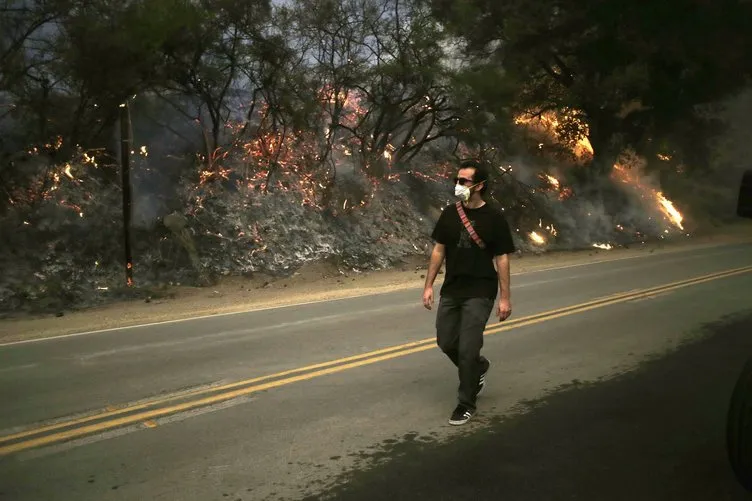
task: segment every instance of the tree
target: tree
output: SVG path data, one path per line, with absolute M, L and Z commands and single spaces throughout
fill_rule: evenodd
M 750 73 L 749 51 L 752 37 L 742 21 L 751 17 L 750 4 L 735 0 L 704 2 L 700 0 L 656 2 L 645 0 L 634 2 L 590 0 L 584 2 L 543 0 L 538 2 L 475 0 L 460 2 L 449 0 L 431 0 L 434 11 L 452 30 L 468 39 L 470 53 L 479 60 L 500 65 L 508 82 L 516 89 L 515 104 L 518 112 L 534 115 L 549 110 L 569 110 L 570 121 L 586 123 L 588 136 L 595 152 L 593 163 L 599 173 L 607 172 L 622 149 L 628 146 L 639 149 L 652 137 L 665 134 L 679 122 L 685 122 L 694 115 L 696 106 L 713 101 L 744 86 Z M 572 129 L 571 124 L 564 120 L 561 127 Z
M 270 5 L 268 0 L 241 2 L 233 0 L 204 0 L 197 3 L 184 3 L 188 19 L 192 22 L 162 44 L 162 56 L 166 62 L 163 84 L 156 91 L 161 97 L 173 103 L 181 111 L 185 110 L 184 101 L 173 101 L 173 97 L 177 95 L 194 102 L 197 109 L 195 115 L 185 111 L 186 116 L 200 124 L 205 134 L 205 159 L 210 166 L 218 149 L 224 142 L 223 131 L 234 110 L 232 97 L 241 89 L 247 88 L 248 73 L 243 70 L 253 64 L 253 58 L 261 53 L 254 48 L 264 42 L 263 27 L 270 17 Z
M 50 105 L 56 80 L 55 76 L 50 74 L 50 67 L 59 56 L 53 49 L 51 30 L 75 4 L 71 1 L 64 0 L 18 1 L 4 0 L 0 9 L 0 123 L 8 124 L 0 135 L 0 147 L 4 153 L 29 145 L 27 139 L 44 144 L 49 138 Z
M 336 165 L 332 155 L 335 147 L 349 141 L 341 136 L 346 122 L 357 111 L 352 108 L 358 104 L 353 98 L 354 90 L 362 81 L 364 73 L 367 69 L 369 56 L 367 46 L 368 26 L 376 14 L 367 2 L 361 3 L 355 0 L 340 2 L 332 0 L 296 0 L 287 11 L 294 40 L 292 46 L 302 54 L 301 67 L 308 71 L 306 79 L 309 91 L 319 110 L 318 115 L 309 126 L 321 132 L 318 160 L 319 165 L 330 171 L 329 184 L 336 178 Z
M 292 9 L 300 50 L 305 53 L 304 64 L 310 64 L 311 88 L 319 93 L 323 119 L 324 138 L 320 159 L 333 170 L 332 151 L 343 145 L 348 154 L 354 154 L 365 171 L 376 177 L 383 177 L 392 166 L 396 169 L 404 168 L 427 144 L 450 135 L 460 117 L 452 99 L 452 72 L 446 65 L 444 43 L 447 37 L 425 7 L 413 0 L 376 0 L 333 2 L 329 0 L 298 0 Z

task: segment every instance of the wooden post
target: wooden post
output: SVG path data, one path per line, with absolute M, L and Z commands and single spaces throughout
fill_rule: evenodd
M 120 125 L 121 147 L 121 170 L 123 226 L 124 236 L 125 266 L 126 284 L 127 288 L 133 286 L 133 264 L 131 244 L 131 233 L 132 195 L 130 175 L 130 155 L 132 147 L 130 112 L 127 99 L 120 107 Z

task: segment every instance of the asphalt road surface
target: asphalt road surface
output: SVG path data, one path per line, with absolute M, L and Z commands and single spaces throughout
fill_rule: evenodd
M 0 346 L 0 500 L 78 500 L 469 499 L 651 499 L 714 500 L 751 498 L 734 481 L 726 460 L 723 441 L 726 407 L 737 375 L 752 348 L 752 245 L 736 245 L 701 249 L 516 275 L 512 279 L 513 317 L 500 326 L 490 318 L 483 352 L 493 363 L 477 417 L 461 428 L 446 424 L 455 403 L 456 371 L 433 343 L 434 313 L 422 309 L 419 289 L 393 293 Z

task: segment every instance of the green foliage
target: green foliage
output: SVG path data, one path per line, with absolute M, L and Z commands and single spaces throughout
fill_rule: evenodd
M 617 155 L 628 147 L 642 154 L 669 196 L 683 190 L 709 213 L 712 195 L 728 195 L 710 181 L 748 158 L 747 152 L 725 157 L 706 140 L 722 131 L 720 122 L 699 107 L 730 95 L 749 83 L 752 33 L 744 24 L 750 17 L 750 5 L 734 0 L 635 0 L 535 0 L 288 0 L 278 3 L 267 0 L 38 0 L 34 2 L 0 1 L 0 212 L 14 249 L 26 250 L 40 241 L 56 252 L 30 260 L 26 271 L 12 279 L 10 296 L 30 301 L 44 292 L 24 285 L 44 286 L 51 276 L 64 276 L 55 294 L 69 300 L 98 284 L 61 271 L 96 266 L 89 276 L 104 281 L 121 267 L 94 264 L 119 255 L 119 179 L 113 166 L 108 178 L 73 180 L 64 169 L 79 147 L 115 165 L 118 105 L 131 98 L 137 149 L 150 140 L 143 170 L 134 164 L 133 178 L 139 189 L 140 232 L 171 211 L 192 213 L 191 235 L 184 227 L 150 235 L 161 242 L 182 242 L 183 248 L 143 256 L 144 262 L 170 262 L 176 270 L 192 260 L 194 270 L 207 266 L 209 253 L 229 260 L 211 274 L 281 265 L 286 269 L 295 261 L 343 252 L 362 255 L 363 241 L 394 248 L 392 219 L 429 177 L 436 201 L 452 194 L 442 186 L 451 171 L 450 158 L 477 156 L 497 167 L 515 163 L 514 172 L 494 168 L 491 183 L 521 229 L 542 228 L 542 216 L 554 220 L 554 204 L 565 203 L 561 235 L 582 246 L 613 235 L 611 212 L 625 218 L 613 182 L 581 178 L 610 172 Z M 595 150 L 594 169 L 556 169 L 557 164 L 575 162 L 570 146 L 587 133 Z M 273 228 L 296 228 L 298 242 L 309 242 L 301 253 L 279 234 L 265 237 L 272 250 L 265 253 L 256 223 L 279 217 Z M 515 122 L 522 117 L 544 116 L 551 110 L 558 116 L 554 138 L 544 126 L 526 131 Z M 378 198 L 374 178 L 388 178 L 382 203 L 389 211 L 374 210 L 358 234 L 355 224 Z M 405 233 L 416 237 L 425 228 L 401 211 Z M 353 223 L 323 238 L 336 213 Z M 538 177 L 543 170 L 562 180 L 560 188 Z M 98 173 L 88 156 L 71 164 Z M 85 248 L 91 234 L 104 236 L 108 242 Z M 747 144 L 748 127 L 734 141 Z M 418 248 L 404 239 L 401 250 Z M 37 268 L 44 277 L 29 282 Z M 552 198 L 551 208 L 537 199 Z M 389 231 L 376 233 L 377 222 Z
M 715 2 L 673 0 L 664 2 L 641 1 L 625 2 L 539 0 L 535 2 L 476 0 L 465 1 L 432 0 L 434 11 L 454 32 L 468 39 L 468 54 L 481 60 L 492 61 L 503 67 L 510 82 L 516 83 L 515 102 L 520 109 L 547 110 L 578 109 L 591 127 L 591 139 L 597 154 L 614 155 L 627 146 L 639 148 L 652 136 L 671 141 L 675 149 L 692 146 L 670 138 L 669 130 L 687 129 L 683 124 L 700 122 L 694 118 L 697 105 L 714 101 L 747 85 L 752 67 L 748 56 L 752 43 L 752 34 L 742 21 L 752 17 L 752 5 L 734 0 Z
M 490 146 L 514 155 L 524 148 L 514 125 L 514 117 L 548 111 L 567 112 L 559 122 L 557 134 L 564 143 L 572 142 L 586 130 L 596 153 L 595 163 L 605 168 L 627 146 L 652 158 L 665 151 L 682 163 L 709 163 L 705 138 L 719 132 L 718 123 L 700 116 L 697 106 L 717 100 L 745 86 L 751 71 L 752 34 L 744 24 L 752 12 L 749 4 L 736 0 L 704 1 L 538 0 L 534 2 L 481 0 L 292 0 L 276 6 L 268 0 L 131 0 L 123 3 L 112 0 L 43 0 L 20 10 L 6 0 L 0 27 L 0 90 L 12 105 L 0 110 L 0 116 L 14 119 L 9 128 L 22 143 L 42 144 L 59 135 L 64 139 L 61 156 L 80 146 L 107 147 L 116 123 L 118 104 L 136 94 L 167 102 L 204 137 L 203 158 L 211 165 L 213 152 L 241 138 L 224 126 L 231 120 L 243 121 L 243 141 L 265 133 L 316 132 L 322 142 L 318 156 L 324 166 L 337 139 L 356 144 L 364 164 L 374 163 L 390 147 L 397 165 L 408 163 L 429 144 L 443 140 Z M 357 95 L 364 114 L 354 122 L 347 119 L 346 101 Z M 324 137 L 326 129 L 335 132 L 336 138 Z M 238 100 L 245 103 L 240 117 Z

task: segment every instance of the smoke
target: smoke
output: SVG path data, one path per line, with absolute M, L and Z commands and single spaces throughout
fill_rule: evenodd
M 731 176 L 738 176 L 745 170 L 751 168 L 752 148 L 752 143 L 749 139 L 752 132 L 752 88 L 748 88 L 736 95 L 722 102 L 719 111 L 714 114 L 727 125 L 724 133 L 717 140 L 713 141 L 712 147 L 716 155 L 717 166 L 721 169 L 731 171 Z
M 182 207 L 180 188 L 181 181 L 197 164 L 195 152 L 205 150 L 205 142 L 201 126 L 185 118 L 192 110 L 197 108 L 196 104 L 185 98 L 174 97 L 168 102 L 143 96 L 130 101 L 133 154 L 131 158 L 132 222 L 135 229 L 153 229 L 165 215 Z
M 682 211 L 686 213 L 689 224 L 696 228 L 717 226 L 738 221 L 736 214 L 736 206 L 741 179 L 744 171 L 751 168 L 752 143 L 749 139 L 752 129 L 752 88 L 748 88 L 739 93 L 703 110 L 701 116 L 707 120 L 717 121 L 720 130 L 715 131 L 712 137 L 697 138 L 697 141 L 708 145 L 708 161 L 703 163 L 691 158 L 685 160 L 686 164 L 673 169 L 663 169 L 660 174 L 660 182 L 669 198 L 676 201 Z
M 671 217 L 660 203 L 660 186 L 657 177 L 644 173 L 645 161 L 627 151 L 620 159 L 611 176 L 605 178 L 579 175 L 586 167 L 581 164 L 531 159 L 519 156 L 500 164 L 491 194 L 504 209 L 520 248 L 526 251 L 537 251 L 589 248 L 597 244 L 620 246 L 648 240 L 670 238 L 681 234 L 681 222 Z
M 297 168 L 298 157 L 292 158 L 269 178 L 268 194 L 264 189 L 266 173 L 243 159 L 231 156 L 223 164 L 230 172 L 203 184 L 199 182 L 203 166 L 192 152 L 203 150 L 202 130 L 169 106 L 143 100 L 133 104 L 133 203 L 135 275 L 137 285 L 170 282 L 195 283 L 198 276 L 218 277 L 233 274 L 291 274 L 307 261 L 331 260 L 343 269 L 374 270 L 391 266 L 410 254 L 425 254 L 430 247 L 430 233 L 443 208 L 452 201 L 451 172 L 455 164 L 447 148 L 429 147 L 411 162 L 407 171 L 389 171 L 382 181 L 365 175 L 353 156 L 335 150 L 336 171 L 331 185 L 331 174 Z M 664 238 L 682 238 L 693 231 L 693 220 L 674 220 L 659 195 L 665 192 L 681 212 L 705 210 L 703 204 L 716 204 L 706 195 L 715 190 L 731 200 L 738 189 L 738 176 L 749 154 L 750 109 L 752 98 L 752 91 L 726 107 L 730 130 L 716 145 L 717 159 L 708 171 L 718 176 L 700 181 L 681 175 L 664 176 L 646 171 L 646 161 L 626 151 L 609 178 L 580 177 L 581 164 L 542 157 L 510 157 L 495 164 L 491 193 L 504 210 L 519 250 L 537 251 L 616 246 Z M 109 298 L 107 290 L 122 283 L 120 194 L 117 180 L 96 178 L 97 169 L 81 161 L 49 165 L 48 191 L 35 203 L 19 204 L 0 220 L 0 232 L 15 237 L 0 255 L 4 269 L 15 269 L 0 281 L 0 310 L 22 308 L 48 295 L 63 295 L 60 304 L 95 304 Z M 186 220 L 178 238 L 161 222 L 168 213 Z M 66 176 L 66 165 L 71 165 L 75 179 Z M 531 236 L 534 231 L 542 243 Z

